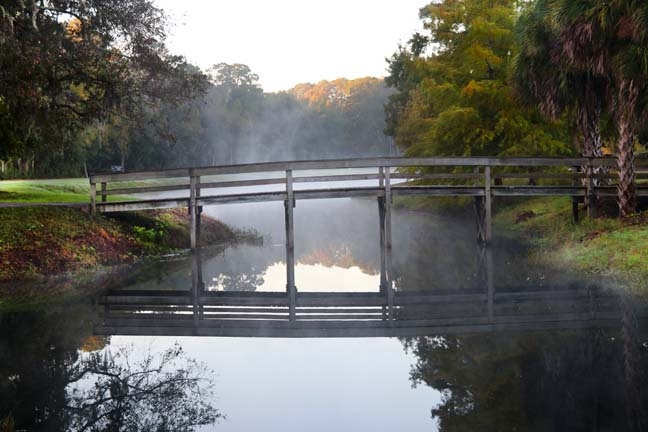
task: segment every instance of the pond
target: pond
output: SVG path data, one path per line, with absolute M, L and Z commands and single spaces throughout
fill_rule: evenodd
M 8 430 L 125 430 L 191 430 L 190 425 L 206 422 L 196 430 L 235 431 L 264 430 L 448 430 L 643 430 L 647 427 L 648 387 L 648 305 L 617 287 L 603 286 L 576 273 L 539 266 L 528 257 L 528 247 L 501 234 L 490 248 L 479 247 L 473 214 L 446 215 L 395 211 L 393 215 L 392 289 L 383 285 L 378 207 L 374 200 L 340 199 L 298 203 L 295 212 L 296 297 L 286 294 L 283 204 L 244 204 L 206 208 L 206 212 L 239 229 L 255 229 L 261 240 L 217 250 L 205 250 L 188 258 L 161 262 L 97 297 L 0 314 L 0 417 Z

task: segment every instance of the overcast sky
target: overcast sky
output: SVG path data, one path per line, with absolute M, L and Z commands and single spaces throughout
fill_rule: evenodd
M 185 55 L 190 62 L 204 69 L 221 62 L 246 64 L 260 76 L 260 85 L 268 92 L 287 89 L 298 83 L 344 78 L 357 78 L 367 76 L 381 77 L 386 75 L 385 57 L 389 57 L 397 48 L 399 42 L 406 42 L 414 31 L 421 29 L 417 11 L 426 4 L 426 0 L 329 0 L 325 2 L 315 2 L 308 0 L 244 0 L 155 0 L 168 13 L 176 24 L 170 30 L 168 45 L 173 53 Z

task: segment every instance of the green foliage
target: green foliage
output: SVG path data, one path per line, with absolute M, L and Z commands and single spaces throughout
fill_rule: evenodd
M 449 1 L 430 3 L 420 11 L 427 34 L 414 36 L 405 47 L 401 47 L 388 61 L 390 74 L 386 79 L 387 83 L 398 90 L 387 106 L 387 132 L 395 137 L 397 143 L 410 156 L 428 156 L 451 155 L 459 156 L 496 155 L 562 155 L 571 153 L 567 138 L 567 129 L 562 122 L 548 123 L 534 110 L 521 105 L 516 98 L 510 82 L 512 60 L 517 49 L 513 32 L 517 11 L 516 2 L 509 0 L 490 1 L 474 0 L 459 2 Z M 422 44 L 427 44 L 427 50 L 422 50 Z
M 135 225 L 132 228 L 135 237 L 139 242 L 150 245 L 154 245 L 160 242 L 164 237 L 166 233 L 166 229 L 165 225 L 159 222 L 156 222 L 153 227 L 147 228 L 140 226 Z
M 66 174 L 75 165 L 75 174 L 79 174 L 84 155 L 75 143 L 80 130 L 93 122 L 117 115 L 137 124 L 143 106 L 161 102 L 177 103 L 192 97 L 204 87 L 207 79 L 198 71 L 190 69 L 182 57 L 170 55 L 164 45 L 166 18 L 163 12 L 147 0 L 127 0 L 117 3 L 94 0 L 79 2 L 62 2 L 46 0 L 38 2 L 5 2 L 0 8 L 0 134 L 3 144 L 0 148 L 0 161 L 8 162 L 21 174 L 29 174 L 36 165 L 41 173 L 49 175 L 48 168 L 54 165 Z

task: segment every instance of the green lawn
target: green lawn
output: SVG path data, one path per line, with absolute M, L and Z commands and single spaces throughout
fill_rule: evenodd
M 0 181 L 0 202 L 89 202 L 89 183 L 87 179 L 83 178 L 76 178 L 74 179 L 36 180 L 12 180 Z
M 614 217 L 598 217 L 590 220 L 581 211 L 582 219 L 578 225 L 573 222 L 571 214 L 571 200 L 567 198 L 538 198 L 521 201 L 500 209 L 495 218 L 495 227 L 499 235 L 512 235 L 524 237 L 536 244 L 539 257 L 559 267 L 579 269 L 588 274 L 619 281 L 645 293 L 648 282 L 648 212 L 639 213 L 629 218 L 621 219 Z

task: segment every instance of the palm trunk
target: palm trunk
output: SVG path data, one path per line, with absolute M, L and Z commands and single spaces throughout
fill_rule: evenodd
M 600 129 L 600 124 L 602 111 L 599 103 L 592 106 L 579 106 L 577 112 L 577 126 L 582 136 L 582 141 L 580 144 L 580 152 L 581 156 L 591 158 L 598 158 L 603 156 L 602 141 Z M 589 166 L 582 166 L 580 171 L 594 177 L 591 184 L 595 187 L 601 185 L 601 176 L 608 173 L 604 167 L 597 166 L 593 168 L 591 172 Z M 584 198 L 584 204 L 587 209 L 592 208 L 598 200 L 596 196 L 587 194 Z M 589 188 L 589 178 L 582 178 L 582 186 Z
M 635 174 L 634 167 L 634 133 L 630 123 L 626 118 L 618 121 L 619 138 L 618 149 L 618 169 L 619 181 L 617 190 L 618 194 L 617 196 L 620 216 L 627 216 L 635 212 L 636 208 Z

